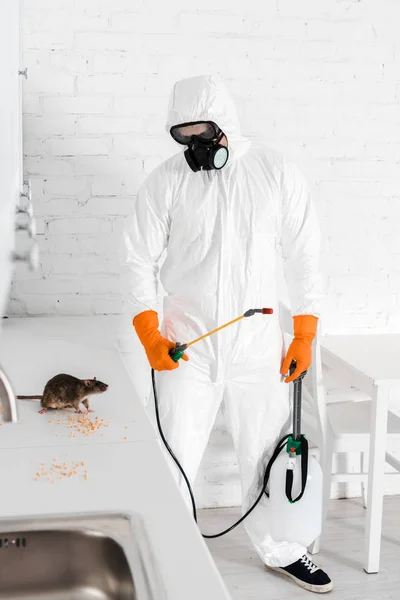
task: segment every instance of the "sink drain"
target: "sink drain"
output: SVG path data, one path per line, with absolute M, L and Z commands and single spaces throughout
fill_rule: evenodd
M 10 539 L 6 538 L 0 538 L 0 549 L 4 549 L 14 547 L 26 547 L 27 543 L 25 537 L 19 537 Z

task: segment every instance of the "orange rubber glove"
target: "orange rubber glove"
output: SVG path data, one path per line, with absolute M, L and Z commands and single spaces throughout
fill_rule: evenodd
M 281 374 L 286 376 L 293 360 L 296 360 L 296 368 L 293 374 L 285 379 L 285 382 L 288 383 L 296 379 L 305 371 L 310 367 L 312 360 L 312 342 L 315 337 L 318 323 L 318 318 L 312 315 L 301 315 L 293 317 L 294 323 L 294 339 L 289 347 L 285 358 L 281 368 Z
M 175 343 L 163 337 L 159 331 L 159 324 L 158 315 L 155 311 L 149 310 L 139 314 L 134 318 L 133 323 L 138 336 L 145 350 L 150 365 L 153 369 L 158 371 L 169 370 L 176 370 L 179 366 L 179 361 L 175 362 L 169 355 L 169 351 L 175 347 Z M 184 354 L 182 357 L 186 362 L 189 358 Z

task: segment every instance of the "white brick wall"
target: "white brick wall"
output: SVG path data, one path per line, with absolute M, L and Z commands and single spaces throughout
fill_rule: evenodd
M 157 163 L 175 149 L 163 130 L 168 94 L 175 78 L 208 72 L 222 73 L 236 98 L 245 134 L 262 138 L 300 165 L 311 184 L 323 227 L 324 251 L 323 266 L 328 293 L 323 330 L 331 332 L 400 331 L 400 133 L 400 44 L 398 36 L 400 5 L 394 0 L 373 3 L 366 0 L 278 0 L 274 2 L 227 0 L 202 0 L 199 10 L 182 0 L 161 1 L 121 0 L 24 0 L 24 57 L 30 73 L 24 91 L 26 168 L 33 177 L 35 210 L 39 218 L 38 237 L 42 253 L 40 271 L 32 276 L 19 269 L 12 288 L 9 314 L 98 313 L 123 311 L 123 301 L 120 295 L 117 255 L 120 232 L 138 186 Z
M 274 3 L 229 1 L 202 2 L 202 9 L 192 9 L 181 0 L 168 3 L 97 0 L 29 0 L 24 9 L 24 56 L 30 75 L 24 91 L 26 165 L 34 180 L 36 213 L 44 220 L 39 240 L 42 252 L 42 276 L 48 255 L 55 255 L 55 268 L 47 270 L 47 278 L 22 288 L 14 282 L 9 313 L 60 312 L 69 305 L 58 302 L 51 306 L 39 282 L 52 286 L 57 300 L 63 296 L 59 266 L 64 255 L 74 275 L 85 275 L 93 286 L 93 294 L 87 283 L 85 294 L 79 287 L 74 310 L 94 311 L 109 293 L 108 307 L 119 295 L 119 285 L 110 281 L 110 290 L 95 291 L 97 279 L 104 271 L 104 262 L 117 255 L 118 229 L 141 182 L 154 166 L 175 149 L 163 131 L 168 93 L 175 78 L 203 72 L 221 72 L 237 99 L 245 133 L 263 138 L 297 162 L 305 172 L 314 191 L 324 233 L 324 268 L 328 293 L 324 331 L 399 330 L 400 317 L 398 228 L 400 223 L 399 195 L 400 127 L 400 62 L 396 23 L 400 15 L 398 3 L 388 0 L 374 6 L 370 2 L 278 0 Z M 95 236 L 104 233 L 104 243 L 96 243 Z M 18 281 L 25 275 L 18 270 Z M 35 304 L 27 299 L 35 295 Z

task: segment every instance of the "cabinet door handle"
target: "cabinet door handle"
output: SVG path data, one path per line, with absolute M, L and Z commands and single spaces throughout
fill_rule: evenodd
M 30 249 L 26 252 L 22 254 L 21 253 L 13 252 L 11 256 L 13 262 L 26 262 L 28 265 L 30 271 L 36 271 L 39 265 L 39 248 L 37 243 L 34 243 Z
M 28 80 L 28 70 L 26 66 L 25 69 L 17 71 L 20 76 L 24 76 L 26 80 L 27 78 Z
M 27 199 L 29 203 L 30 202 L 32 201 L 32 193 L 31 188 L 28 188 L 27 193 L 23 192 L 20 192 L 20 198 L 23 199 Z
M 23 184 L 23 186 L 27 186 L 27 187 L 30 192 L 31 188 L 31 179 L 29 175 L 27 175 L 25 179 L 24 177 Z
M 16 214 L 19 215 L 25 215 L 29 217 L 31 219 L 33 216 L 33 206 L 31 203 L 27 203 L 26 207 L 23 208 L 19 207 L 16 208 Z
M 15 230 L 17 232 L 26 231 L 31 238 L 35 238 L 36 234 L 36 223 L 34 219 L 32 218 L 25 224 L 17 224 Z

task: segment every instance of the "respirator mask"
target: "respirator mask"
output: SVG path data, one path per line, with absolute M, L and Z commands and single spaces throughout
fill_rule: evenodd
M 184 153 L 187 162 L 192 171 L 196 172 L 202 170 L 220 170 L 226 165 L 229 155 L 228 148 L 220 143 L 224 134 L 214 122 L 210 121 L 197 121 L 174 126 L 170 130 L 171 135 L 175 141 L 182 145 L 188 146 Z

